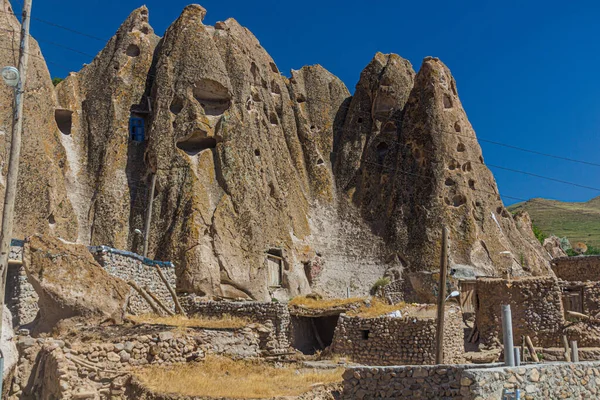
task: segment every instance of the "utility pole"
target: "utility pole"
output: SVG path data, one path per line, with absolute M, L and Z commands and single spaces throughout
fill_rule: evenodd
M 144 237 L 143 256 L 147 258 L 149 236 L 150 232 L 150 228 L 152 213 L 154 195 L 156 182 L 156 173 L 152 174 L 150 193 L 148 202 L 146 219 L 145 224 Z
M 32 4 L 32 0 L 24 0 L 20 41 L 19 63 L 18 68 L 20 79 L 15 91 L 14 114 L 8 171 L 0 236 L 0 266 L 2 277 L 2 281 L 0 284 L 0 309 L 3 314 L 10 246 L 12 237 L 15 201 L 17 189 L 18 175 L 21 145 L 21 137 L 23 125 L 23 95 L 26 81 L 29 53 L 29 38 L 30 16 Z M 0 318 L 0 334 L 1 336 L 3 326 L 2 322 L 3 318 Z
M 446 226 L 444 226 L 442 232 L 442 238 L 439 285 L 438 292 L 437 317 L 436 342 L 436 364 L 443 364 L 443 346 L 444 326 L 446 291 L 447 270 L 448 256 L 448 230 Z

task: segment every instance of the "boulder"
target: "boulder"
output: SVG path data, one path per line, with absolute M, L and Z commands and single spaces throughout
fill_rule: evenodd
M 544 239 L 543 245 L 544 249 L 548 252 L 553 259 L 567 256 L 566 252 L 562 249 L 561 245 L 560 238 L 553 236 Z
M 122 322 L 129 296 L 130 289 L 126 282 L 110 275 L 96 262 L 86 246 L 69 243 L 53 237 L 35 235 L 27 239 L 24 250 L 24 264 L 28 279 L 39 296 L 39 311 L 35 323 L 34 333 L 51 331 L 60 321 L 72 319 L 90 324 L 103 322 L 107 320 L 117 323 Z

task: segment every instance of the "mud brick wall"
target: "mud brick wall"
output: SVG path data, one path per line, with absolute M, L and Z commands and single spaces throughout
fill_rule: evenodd
M 551 277 L 529 277 L 511 281 L 497 278 L 478 278 L 476 282 L 476 321 L 480 334 L 480 339 L 484 344 L 498 345 L 502 343 L 501 306 L 507 304 L 511 306 L 514 339 L 516 343 L 521 343 L 521 335 L 529 335 L 535 346 L 551 347 L 560 345 L 560 339 L 565 321 L 561 297 L 561 289 L 557 280 Z
M 333 352 L 350 357 L 355 362 L 370 365 L 426 365 L 435 363 L 436 343 L 436 318 L 421 319 L 412 317 L 404 318 L 397 318 L 386 316 L 367 318 L 342 314 L 335 331 L 333 342 Z M 456 306 L 447 306 L 445 316 L 444 339 L 444 361 L 449 364 L 463 361 L 464 349 L 464 335 L 461 310 Z
M 263 339 L 268 342 L 263 344 L 269 352 L 288 351 L 290 344 L 290 314 L 287 305 L 283 303 L 267 302 L 239 302 L 217 301 L 203 301 L 199 298 L 194 296 L 185 296 L 181 301 L 183 307 L 188 315 L 196 315 L 219 318 L 225 315 L 246 318 L 253 322 L 262 324 L 269 328 L 273 333 Z
M 110 274 L 126 281 L 134 281 L 140 288 L 147 288 L 161 301 L 170 309 L 175 311 L 175 306 L 172 298 L 166 286 L 160 278 L 156 270 L 156 265 L 160 268 L 171 286 L 175 288 L 176 280 L 175 269 L 172 263 L 156 261 L 146 258 L 137 254 L 104 246 L 90 247 L 90 251 L 98 263 Z M 143 298 L 132 287 L 131 295 L 128 307 L 128 312 L 136 315 L 147 313 L 152 313 L 153 311 Z
M 558 278 L 567 281 L 600 281 L 600 256 L 596 255 L 594 256 L 563 257 L 552 260 L 552 269 Z

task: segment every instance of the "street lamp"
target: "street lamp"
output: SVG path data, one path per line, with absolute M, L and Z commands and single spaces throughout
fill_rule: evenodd
M 18 86 L 20 80 L 20 76 L 19 72 L 17 68 L 10 66 L 8 66 L 3 68 L 1 72 L 2 78 L 6 85 L 15 88 Z

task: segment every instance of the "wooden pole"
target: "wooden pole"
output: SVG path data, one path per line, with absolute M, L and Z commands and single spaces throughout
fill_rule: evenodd
M 563 345 L 565 351 L 564 353 L 564 357 L 566 362 L 571 362 L 570 350 L 569 347 L 568 340 L 566 335 L 562 335 L 562 339 Z
M 539 359 L 533 345 L 531 340 L 529 336 L 527 336 L 525 337 L 526 341 L 526 344 L 529 351 L 534 362 L 539 362 Z
M 178 313 L 184 316 L 187 316 L 181 305 L 177 296 L 174 290 L 169 283 L 163 273 L 159 265 L 155 265 L 155 268 L 160 278 L 166 286 L 174 302 L 177 313 Z
M 153 204 L 154 195 L 156 182 L 156 178 L 157 174 L 155 173 L 152 175 L 150 193 L 147 207 L 147 211 L 145 225 L 144 235 L 144 239 L 143 256 L 147 258 L 149 236 L 150 232 Z
M 571 341 L 571 356 L 572 362 L 579 362 L 578 348 L 577 341 Z
M 128 284 L 138 292 L 150 306 L 154 312 L 158 315 L 162 315 L 159 309 L 153 302 L 149 295 L 133 281 L 128 281 Z
M 527 359 L 525 351 L 525 337 L 523 336 L 521 336 L 522 341 L 521 346 L 522 361 L 525 362 L 527 361 Z
M 155 295 L 151 292 L 147 286 L 145 286 L 144 289 L 147 294 L 153 299 L 155 303 L 163 309 L 168 315 L 173 316 L 176 314 L 171 310 Z
M 20 41 L 19 63 L 18 67 L 20 79 L 15 90 L 14 112 L 8 170 L 0 236 L 0 265 L 2 281 L 0 283 L 0 310 L 3 310 L 6 286 L 9 254 L 13 230 L 14 210 L 17 189 L 19 165 L 23 124 L 23 97 L 27 75 L 29 52 L 29 31 L 31 18 L 30 17 L 32 4 L 32 0 L 24 0 L 23 5 Z M 0 318 L 0 336 L 2 332 L 2 322 L 3 318 Z
M 445 225 L 442 230 L 441 260 L 440 261 L 440 272 L 438 292 L 437 313 L 436 344 L 436 364 L 443 364 L 443 346 L 444 326 L 445 306 L 444 308 L 446 293 L 447 263 L 448 259 L 447 253 L 448 247 L 448 230 Z

